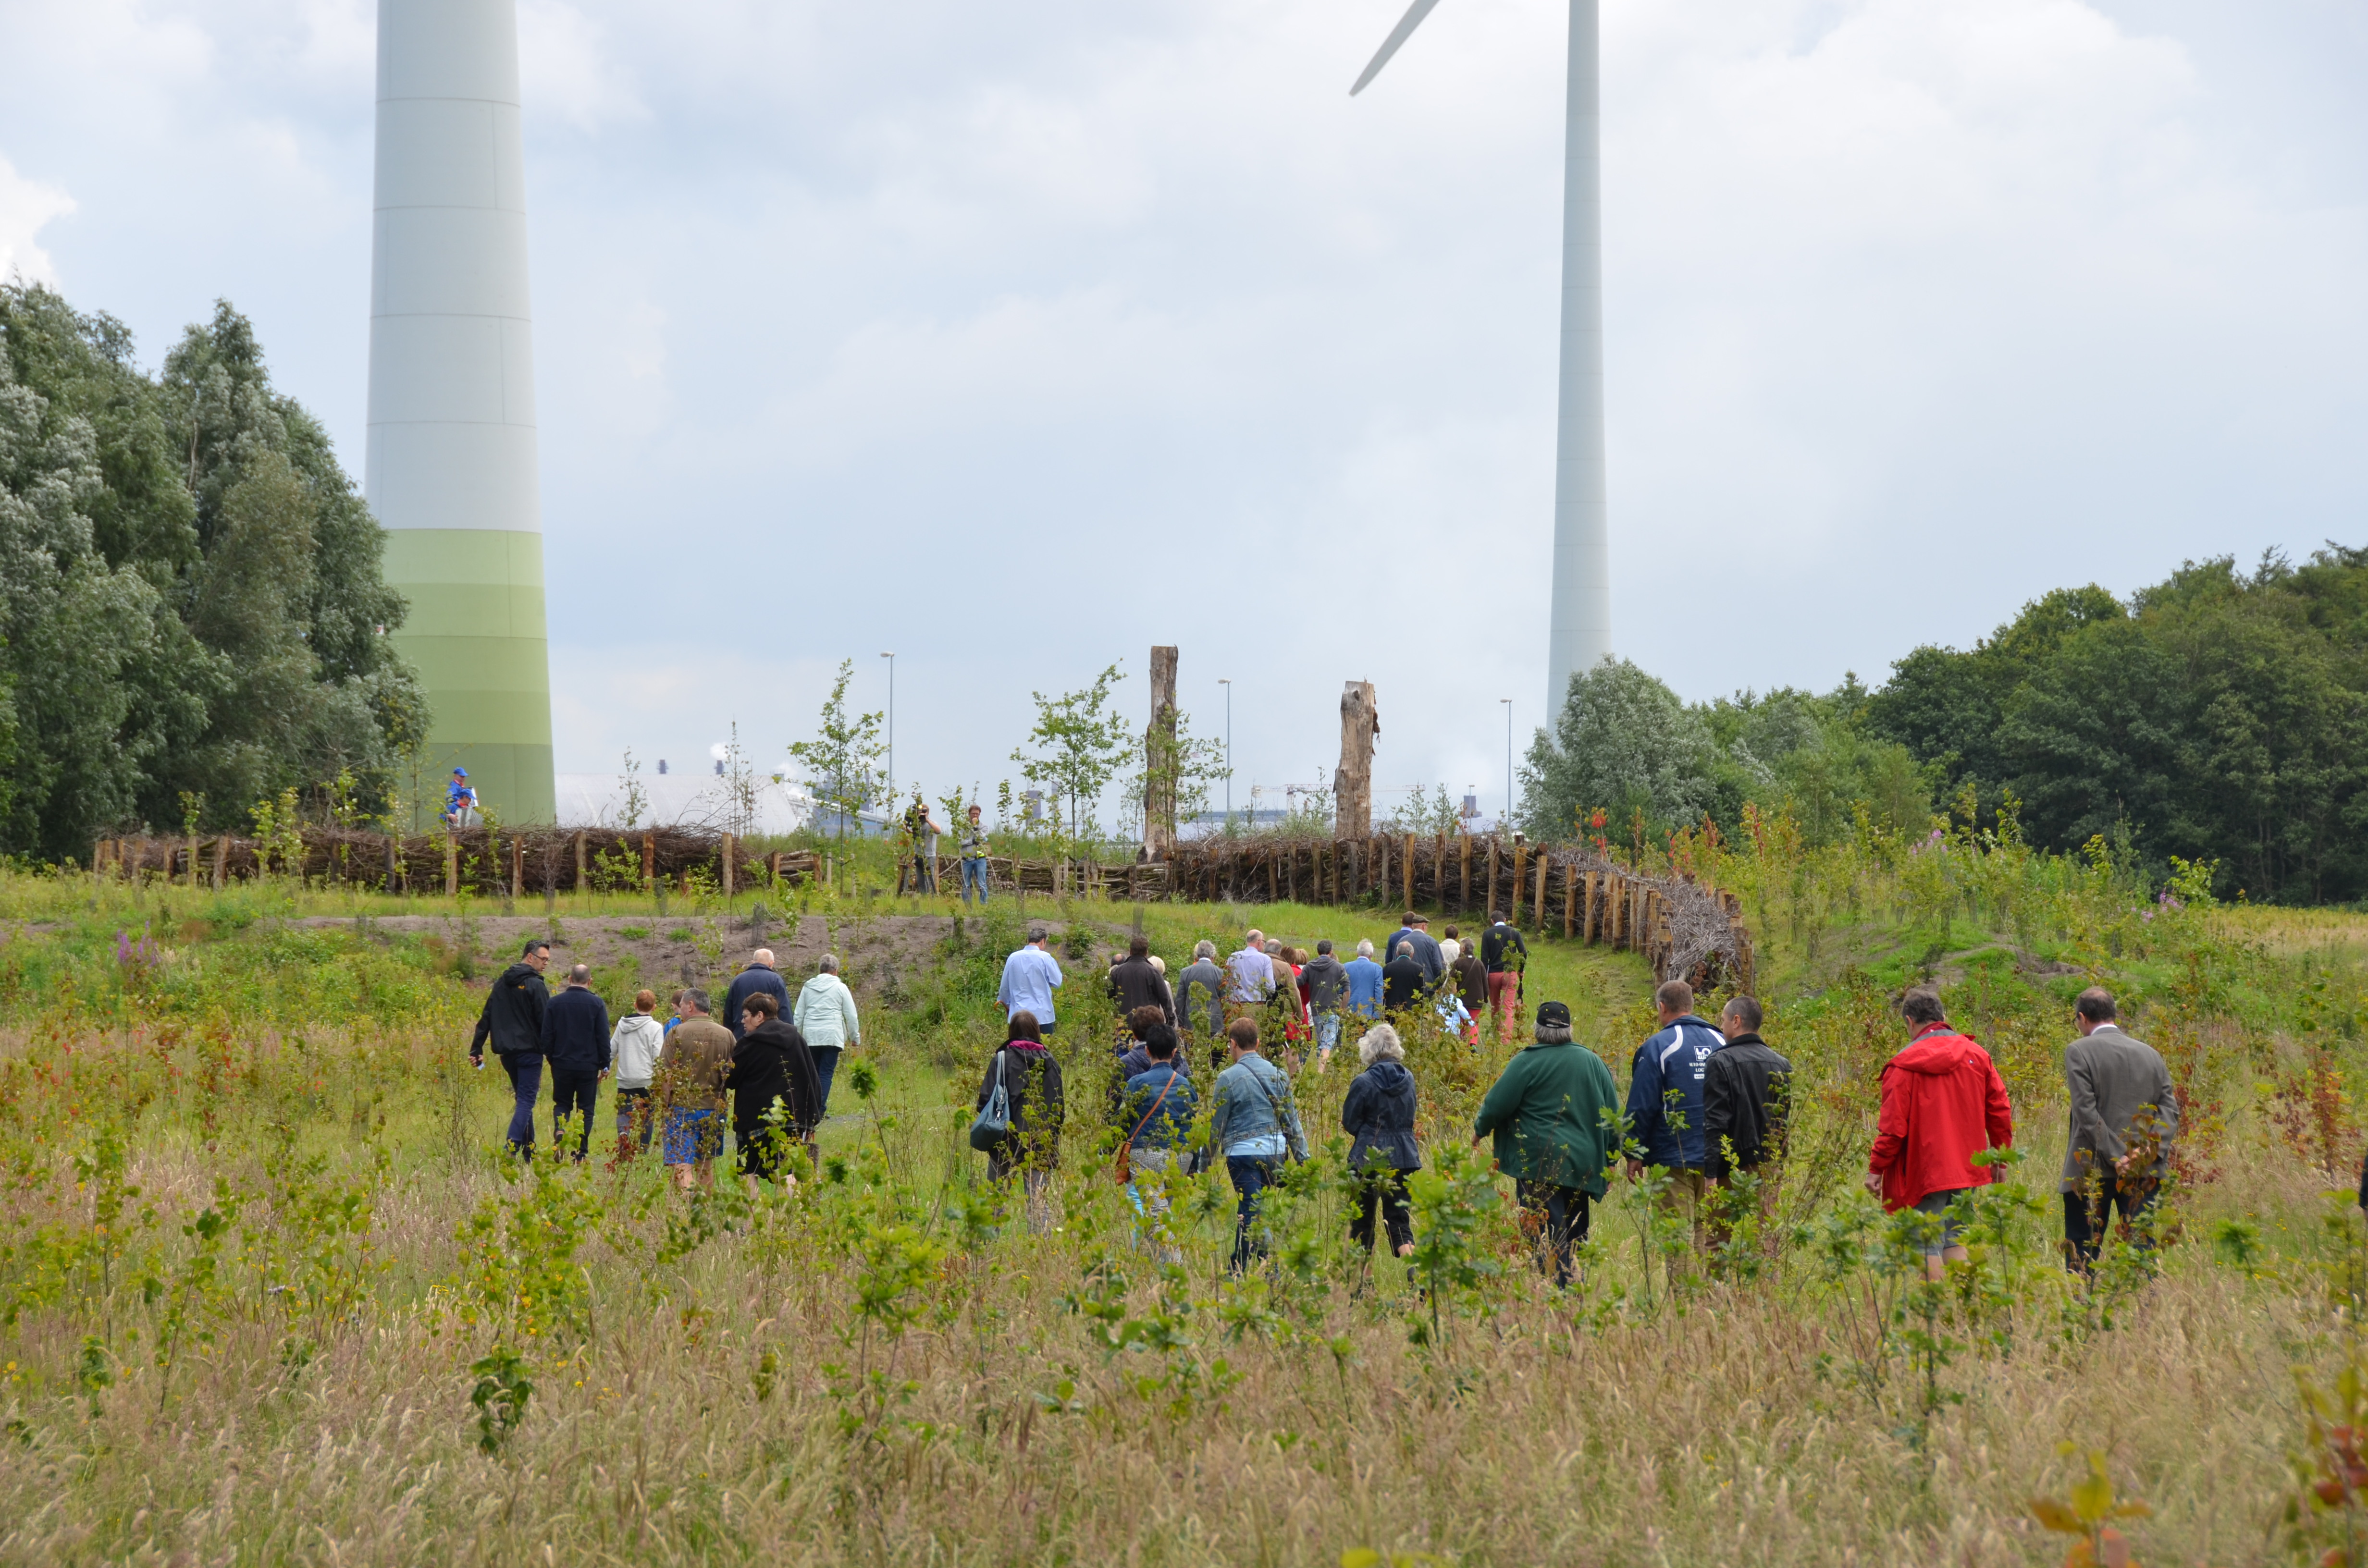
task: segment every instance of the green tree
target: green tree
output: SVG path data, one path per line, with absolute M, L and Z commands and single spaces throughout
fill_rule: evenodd
M 387 642 L 404 608 L 381 580 L 381 534 L 310 414 L 271 390 L 250 325 L 225 303 L 174 349 L 160 378 L 137 368 L 129 332 L 105 314 L 80 314 L 46 289 L 0 286 L 0 680 L 13 688 L 19 743 L 8 769 L 0 846 L 56 858 L 84 848 L 97 831 L 144 822 L 176 822 L 184 791 L 214 801 L 212 824 L 232 821 L 232 802 L 297 786 L 315 792 L 346 769 L 378 809 L 392 796 L 400 753 L 425 731 L 418 685 Z
M 1520 772 L 1522 824 L 1532 837 L 1556 841 L 1571 835 L 1582 812 L 1603 807 L 1622 823 L 1639 807 L 1657 825 L 1696 821 L 1717 801 L 1716 770 L 1721 757 L 1707 723 L 1663 683 L 1630 661 L 1608 657 L 1589 672 L 1575 675 L 1553 731 L 1538 730 Z
M 887 750 L 882 736 L 882 712 L 863 713 L 848 718 L 846 698 L 852 678 L 853 660 L 843 660 L 831 691 L 823 705 L 815 738 L 790 744 L 789 752 L 807 771 L 817 804 L 836 816 L 837 836 L 844 837 L 848 820 L 869 803 L 884 784 L 879 766 Z
M 1016 748 L 1011 757 L 1030 781 L 1066 802 L 1069 837 L 1083 837 L 1091 823 L 1092 808 L 1106 787 L 1124 770 L 1133 751 L 1133 735 L 1128 722 L 1111 709 L 1112 687 L 1123 677 L 1116 663 L 1103 670 L 1087 687 L 1052 698 L 1031 691 L 1038 720 L 1027 737 L 1038 755 Z

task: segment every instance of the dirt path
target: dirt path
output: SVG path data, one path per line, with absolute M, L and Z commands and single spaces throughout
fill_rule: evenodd
M 768 947 L 792 990 L 814 971 L 823 953 L 836 951 L 860 999 L 867 1001 L 937 963 L 937 949 L 952 932 L 953 917 L 938 915 L 789 915 L 757 925 L 742 916 L 689 915 L 653 916 L 472 915 L 465 937 L 458 916 L 409 915 L 350 918 L 314 915 L 294 923 L 313 927 L 348 927 L 381 939 L 410 936 L 454 950 L 469 948 L 482 986 L 515 960 L 529 937 L 552 939 L 553 976 L 578 961 L 592 966 L 601 981 L 619 971 L 662 994 L 681 984 L 722 985 L 746 964 L 756 948 Z M 1045 923 L 1056 937 L 1066 928 L 1059 922 Z

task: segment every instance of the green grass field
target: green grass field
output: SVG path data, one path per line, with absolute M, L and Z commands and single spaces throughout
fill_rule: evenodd
M 820 1168 L 795 1188 L 678 1195 L 646 1159 L 519 1167 L 498 1153 L 507 1085 L 463 1055 L 483 990 L 523 929 L 556 924 L 609 996 L 728 975 L 754 940 L 757 901 L 400 902 L 276 886 L 222 893 L 0 874 L 0 1318 L 6 1331 L 0 1560 L 33 1562 L 733 1562 L 971 1563 L 2032 1563 L 2065 1560 L 2031 1500 L 2085 1504 L 2089 1449 L 2119 1494 L 2151 1509 L 2116 1521 L 2146 1562 L 2361 1562 L 2359 1501 L 2326 1428 L 2368 1425 L 2362 1226 L 2355 1207 L 2368 918 L 2154 902 L 2126 871 L 1958 835 L 1937 855 L 1890 843 L 1671 846 L 1687 865 L 1743 894 L 1759 945 L 1770 1040 L 1798 1063 L 1796 1133 L 1774 1222 L 1709 1258 L 1615 1176 L 1570 1292 L 1542 1281 L 1503 1183 L 1463 1158 L 1473 1107 L 1517 1041 L 1412 1040 L 1430 1171 L 1418 1191 L 1418 1269 L 1349 1253 L 1337 1114 L 1353 1063 L 1298 1076 L 1298 1099 L 1321 1148 L 1269 1209 L 1270 1266 L 1228 1279 L 1233 1200 L 1218 1175 L 1174 1185 L 1178 1267 L 1161 1266 L 1109 1163 L 1101 1103 L 1110 1018 L 1092 980 L 1137 910 L 1030 901 L 1071 952 L 1061 1036 L 1073 1108 L 1047 1225 L 1033 1231 L 962 1136 L 997 1027 L 993 983 L 1020 914 L 866 895 L 776 897 L 762 924 L 792 971 L 825 944 L 843 954 L 867 1009 L 867 1047 L 841 1066 Z M 1971 1267 L 1926 1290 L 1859 1186 L 1882 1061 L 1906 1039 L 1891 997 L 1928 977 L 2001 1062 L 2027 1157 L 1987 1199 Z M 2165 1242 L 2151 1257 L 2114 1245 L 2093 1280 L 2068 1278 L 2055 1254 L 2068 997 L 2108 983 L 2180 1079 L 2190 1122 Z M 1650 976 L 1635 959 L 1534 937 L 1529 1000 L 1564 999 L 1618 1080 L 1650 1020 Z M 1297 945 L 1385 935 L 1391 910 L 1145 905 L 1141 921 L 1173 971 L 1201 936 L 1231 948 L 1248 923 Z

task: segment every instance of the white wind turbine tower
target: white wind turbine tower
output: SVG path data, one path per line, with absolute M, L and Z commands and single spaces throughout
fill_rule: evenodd
M 1590 669 L 1611 652 L 1604 455 L 1600 174 L 1599 0 L 1569 0 L 1558 434 L 1545 723 L 1550 730 L 1576 674 Z M 1353 97 L 1370 84 L 1439 2 L 1415 0 L 1349 91 Z

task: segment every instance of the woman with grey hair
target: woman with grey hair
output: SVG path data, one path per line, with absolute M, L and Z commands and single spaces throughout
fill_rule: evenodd
M 803 985 L 795 1003 L 793 1021 L 812 1054 L 819 1085 L 819 1098 L 815 1118 L 816 1128 L 826 1112 L 832 1080 L 843 1049 L 860 1044 L 859 1014 L 853 994 L 839 975 L 840 961 L 837 954 L 825 953 L 820 960 L 817 973 Z
M 1411 1216 L 1406 1187 L 1406 1176 L 1422 1165 L 1414 1132 L 1417 1098 L 1414 1077 L 1404 1064 L 1404 1047 L 1395 1028 L 1383 1022 L 1369 1030 L 1359 1042 L 1358 1051 L 1364 1069 L 1349 1085 L 1341 1112 L 1341 1126 L 1352 1138 L 1349 1168 L 1360 1177 L 1359 1212 L 1349 1224 L 1351 1243 L 1370 1256 L 1375 1240 L 1375 1210 L 1379 1209 L 1394 1250 L 1403 1258 L 1413 1252 Z

